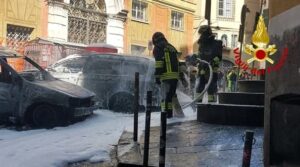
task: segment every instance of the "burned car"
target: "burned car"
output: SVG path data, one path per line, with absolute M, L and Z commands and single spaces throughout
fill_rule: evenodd
M 70 83 L 56 79 L 48 72 L 42 68 L 28 57 L 19 55 L 15 52 L 0 47 L 0 119 L 3 122 L 8 120 L 12 122 L 24 124 L 25 123 L 40 127 L 48 127 L 57 125 L 73 119 L 85 117 L 92 114 L 94 110 L 98 108 L 94 100 L 95 94 L 88 90 Z M 16 71 L 13 66 L 8 63 L 13 60 L 21 60 L 24 62 L 24 66 L 26 70 Z
M 132 113 L 134 106 L 134 94 L 135 72 L 139 72 L 140 88 L 140 97 L 139 102 L 141 111 L 145 110 L 146 98 L 146 90 L 157 91 L 154 86 L 154 66 L 155 62 L 153 58 L 140 56 L 123 55 L 114 53 L 104 53 L 88 52 L 80 55 L 72 55 L 60 60 L 52 65 L 47 69 L 54 77 L 83 87 L 95 92 L 100 106 L 105 109 L 109 109 L 113 111 L 119 112 Z M 158 94 L 154 92 L 153 95 Z

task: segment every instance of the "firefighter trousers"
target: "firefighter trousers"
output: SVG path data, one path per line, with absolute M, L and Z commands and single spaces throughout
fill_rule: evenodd
M 210 86 L 209 86 L 207 91 L 208 95 L 208 102 L 214 102 L 216 101 L 217 85 L 218 77 L 218 73 L 214 72 L 213 73 L 212 80 Z M 200 74 L 198 79 L 199 81 L 196 90 L 196 96 L 197 96 L 204 90 L 205 86 L 208 82 L 209 76 L 209 70 L 208 70 L 204 73 Z M 202 102 L 202 96 L 199 100 L 199 102 Z
M 175 97 L 176 97 L 176 91 L 178 80 L 176 79 L 170 79 L 172 80 L 168 80 L 162 81 L 161 86 L 161 95 L 162 99 L 161 104 L 162 112 L 167 112 L 167 117 L 170 118 L 173 116 L 172 102 L 172 98 Z

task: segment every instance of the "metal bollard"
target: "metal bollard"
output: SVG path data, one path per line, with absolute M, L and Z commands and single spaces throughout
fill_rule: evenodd
M 145 121 L 145 130 L 144 147 L 144 153 L 143 162 L 143 166 L 146 167 L 148 166 L 149 152 L 149 147 L 150 131 L 151 114 L 152 104 L 152 93 L 153 92 L 149 91 L 147 93 L 147 105 Z
M 252 131 L 247 130 L 245 133 L 245 138 L 244 145 L 243 154 L 242 167 L 250 167 L 251 155 L 252 147 L 254 132 Z
M 136 143 L 138 136 L 138 120 L 139 104 L 139 74 L 137 71 L 135 74 L 135 79 L 134 100 L 134 120 L 133 135 L 133 139 Z
M 160 142 L 159 159 L 159 167 L 165 167 L 165 162 L 166 146 L 166 131 L 167 121 L 166 116 L 167 114 L 165 110 L 161 112 L 161 123 L 160 138 Z

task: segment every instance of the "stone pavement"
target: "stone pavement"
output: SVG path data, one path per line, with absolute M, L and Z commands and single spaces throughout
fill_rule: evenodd
M 167 128 L 167 138 L 166 161 L 166 166 L 183 167 L 237 167 L 241 166 L 243 153 L 243 135 L 246 130 L 253 130 L 256 141 L 253 147 L 252 151 L 251 166 L 256 167 L 263 166 L 263 154 L 262 150 L 263 136 L 263 129 L 254 127 L 226 126 L 201 123 L 194 121 L 188 121 L 188 122 L 169 124 Z M 123 133 L 118 146 L 117 157 L 120 162 L 124 162 L 138 164 L 136 163 L 142 164 L 142 158 L 144 142 L 144 136 L 142 135 L 140 139 L 140 144 L 131 142 L 132 140 L 132 133 Z M 151 127 L 150 136 L 149 165 L 158 166 L 160 127 Z M 127 154 L 125 147 L 129 147 L 132 149 L 127 149 Z

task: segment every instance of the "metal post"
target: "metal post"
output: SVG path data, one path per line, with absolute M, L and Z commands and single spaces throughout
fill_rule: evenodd
M 206 18 L 208 22 L 208 26 L 212 25 L 211 24 L 211 0 L 206 0 L 205 9 L 205 20 Z
M 244 38 L 245 23 L 246 17 L 246 13 L 251 11 L 249 9 L 245 4 L 244 4 L 242 8 L 241 15 L 241 24 L 239 30 L 239 37 L 238 41 L 240 42 L 240 57 L 242 61 L 243 46 Z M 234 89 L 235 93 L 238 89 L 238 82 L 240 75 L 239 76 L 240 72 L 240 65 L 238 65 L 237 78 L 234 84 L 235 84 L 235 91 Z
M 251 71 L 251 80 L 253 80 L 253 76 L 257 74 L 253 74 Z M 254 61 L 252 64 L 252 69 L 254 69 L 255 63 Z M 256 70 L 255 73 L 257 73 Z
M 251 155 L 252 147 L 254 132 L 252 131 L 246 131 L 245 136 L 244 146 L 243 155 L 242 167 L 250 167 Z
M 145 129 L 144 146 L 144 153 L 143 162 L 143 166 L 146 167 L 148 166 L 149 152 L 149 147 L 150 131 L 150 125 L 151 117 L 152 101 L 152 91 L 148 91 L 147 94 L 147 105 L 145 121 Z
M 135 74 L 135 81 L 134 98 L 134 122 L 133 133 L 134 131 L 133 135 L 133 139 L 136 143 L 138 136 L 138 119 L 139 103 L 139 74 L 137 71 Z
M 164 109 L 161 113 L 161 122 L 160 139 L 160 143 L 159 160 L 159 167 L 165 167 L 165 161 L 166 145 L 166 129 L 167 123 L 166 114 L 167 114 L 165 110 Z
M 235 90 L 233 91 L 237 92 L 238 90 L 238 82 L 240 75 L 239 76 L 241 69 L 239 68 L 241 68 L 239 64 L 238 66 L 237 77 L 235 83 L 234 82 L 235 86 L 234 88 Z M 240 52 L 240 59 L 242 57 L 242 53 L 243 49 L 242 44 L 243 44 L 241 41 Z

